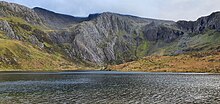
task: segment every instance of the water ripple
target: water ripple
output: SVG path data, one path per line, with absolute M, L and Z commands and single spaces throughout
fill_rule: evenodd
M 105 103 L 112 104 L 172 104 L 180 103 L 181 104 L 189 103 L 202 104 L 200 103 L 220 104 L 220 75 L 211 74 L 188 74 L 152 73 L 134 73 L 116 74 L 116 72 L 106 74 L 102 72 L 98 74 L 93 73 L 91 74 L 86 73 L 76 74 L 71 73 L 63 74 L 65 73 L 59 74 L 48 75 L 40 74 L 33 75 L 23 74 L 18 76 L 15 74 L 0 75 L 0 103 L 8 104 L 15 103 L 27 104 L 31 103 L 52 104 L 67 104 L 71 103 L 86 104 L 101 104 Z

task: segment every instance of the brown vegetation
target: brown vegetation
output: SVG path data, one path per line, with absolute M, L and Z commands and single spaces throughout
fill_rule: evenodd
M 150 56 L 140 59 L 140 60 L 127 63 L 113 66 L 109 66 L 108 68 L 112 70 L 125 71 L 135 71 L 154 72 L 220 72 L 220 52 L 199 52 L 195 53 L 191 53 L 174 56 Z

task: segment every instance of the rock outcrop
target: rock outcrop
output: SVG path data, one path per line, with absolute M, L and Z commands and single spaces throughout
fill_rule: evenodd
M 19 36 L 15 34 L 13 30 L 7 21 L 3 20 L 0 20 L 0 30 L 6 32 L 6 34 L 5 35 L 12 39 L 16 39 L 18 40 L 21 38 Z
M 220 31 L 220 12 L 215 12 L 210 15 L 205 17 L 203 17 L 200 18 L 196 21 L 178 21 L 177 24 L 179 28 L 189 33 L 201 33 L 208 29 L 212 29 L 215 30 Z
M 23 19 L 29 23 L 33 24 L 34 25 L 43 25 L 43 22 L 42 21 L 36 12 L 33 12 L 35 11 L 31 9 L 22 5 L 17 4 L 13 3 L 9 3 L 4 1 L 0 1 L 0 17 L 10 17 L 8 16 L 18 17 Z
M 214 13 L 209 16 L 200 18 L 196 21 L 180 21 L 176 22 L 172 21 L 160 20 L 144 18 L 107 12 L 98 14 L 91 14 L 87 17 L 82 18 L 80 17 L 75 17 L 56 13 L 40 8 L 36 8 L 32 9 L 16 4 L 4 2 L 0 2 L 0 15 L 3 19 L 0 23 L 1 31 L 4 31 L 8 37 L 19 40 L 28 42 L 39 47 L 43 50 L 45 50 L 51 53 L 59 53 L 64 55 L 68 59 L 73 60 L 78 60 L 98 64 L 96 65 L 115 64 L 123 63 L 125 62 L 135 60 L 144 56 L 153 54 L 168 55 L 178 54 L 195 50 L 216 49 L 215 46 L 209 42 L 220 42 L 213 41 L 212 37 L 220 37 L 218 32 L 220 31 L 220 13 L 218 12 Z M 9 20 L 4 18 L 14 17 L 19 18 L 27 22 L 29 24 L 23 23 L 8 23 Z M 214 35 L 209 34 L 210 29 Z M 206 33 L 210 35 L 200 35 Z M 201 40 L 197 42 L 197 38 Z M 210 40 L 202 40 L 207 38 Z M 44 28 L 37 28 L 42 27 Z M 210 48 L 203 48 L 208 47 Z

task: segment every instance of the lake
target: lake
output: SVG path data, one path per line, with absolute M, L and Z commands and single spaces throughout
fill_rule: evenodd
M 129 104 L 127 103 L 136 104 L 150 104 L 165 104 L 188 103 L 196 103 L 200 104 L 203 103 L 220 104 L 220 74 L 207 74 L 185 73 L 146 73 L 122 72 L 88 71 L 83 72 L 78 72 L 67 72 L 47 73 L 17 72 L 3 73 L 5 72 L 0 73 L 0 103 L 3 104 L 21 103 L 28 104 L 32 103 L 51 104 L 73 104 L 77 103 L 80 104 L 84 103 L 93 104 L 101 103 L 108 104 Z

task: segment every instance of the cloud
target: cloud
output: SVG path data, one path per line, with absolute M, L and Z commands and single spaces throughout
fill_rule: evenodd
M 199 17 L 201 16 L 208 15 L 212 12 L 219 10 L 220 10 L 220 0 L 30 0 L 4 0 L 6 1 L 18 3 L 32 8 L 33 7 L 40 7 L 48 9 L 59 13 L 68 14 L 75 16 L 87 16 L 92 13 L 111 12 L 134 15 L 142 17 L 151 18 L 161 19 L 172 20 L 178 20 L 182 19 L 187 20 L 195 20 Z

